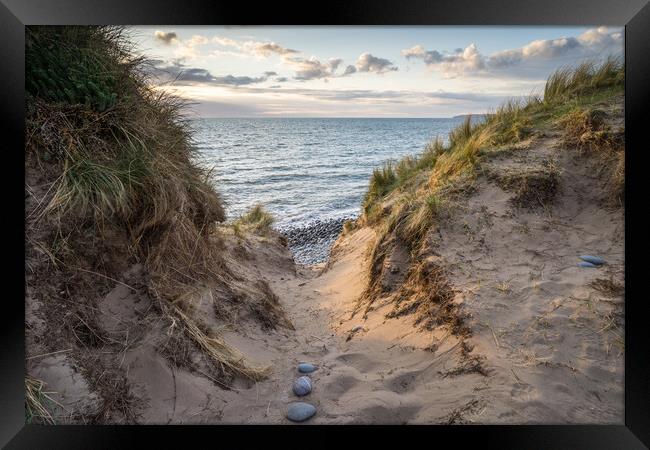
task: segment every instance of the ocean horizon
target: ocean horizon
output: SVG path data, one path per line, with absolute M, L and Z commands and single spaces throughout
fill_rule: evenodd
M 199 151 L 199 164 L 213 169 L 212 182 L 225 201 L 228 220 L 234 220 L 257 203 L 262 203 L 275 219 L 275 228 L 282 230 L 300 228 L 316 221 L 328 221 L 357 216 L 373 170 L 387 161 L 422 152 L 427 144 L 437 137 L 447 142 L 449 132 L 464 120 L 466 115 L 447 118 L 332 118 L 293 117 L 279 118 L 264 117 L 248 118 L 197 118 L 190 121 L 195 143 Z

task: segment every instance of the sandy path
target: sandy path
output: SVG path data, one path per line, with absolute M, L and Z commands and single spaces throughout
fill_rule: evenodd
M 623 423 L 622 295 L 606 295 L 589 284 L 598 279 L 612 279 L 623 284 L 623 218 L 621 209 L 603 207 L 600 182 L 583 160 L 559 148 L 553 136 L 536 141 L 531 148 L 493 163 L 513 171 L 535 169 L 551 162 L 560 168 L 560 189 L 553 207 L 534 211 L 513 210 L 508 202 L 512 195 L 485 178 L 452 223 L 442 226 L 438 252 L 447 269 L 458 301 L 469 315 L 473 353 L 483 358 L 488 375 L 452 372 L 461 365 L 457 340 L 443 334 L 417 332 L 408 316 L 385 320 L 388 305 L 378 305 L 365 319 L 349 316 L 366 283 L 367 246 L 375 236 L 365 228 L 337 243 L 330 267 L 321 274 L 315 269 L 302 268 L 292 276 L 267 276 L 297 330 L 268 337 L 251 330 L 248 341 L 232 334 L 233 342 L 253 357 L 270 362 L 274 368 L 272 378 L 240 393 L 223 409 L 222 420 L 232 423 L 290 423 L 283 417 L 290 402 L 298 400 L 290 390 L 298 362 L 305 361 L 320 366 L 312 376 L 315 390 L 303 399 L 317 406 L 318 413 L 309 423 Z M 609 262 L 601 269 L 577 268 L 578 254 L 599 254 Z M 347 341 L 351 329 L 360 324 L 364 328 Z M 433 341 L 438 345 L 435 352 L 425 350 Z M 250 343 L 264 340 L 264 347 Z
M 365 319 L 349 317 L 357 298 L 365 286 L 365 265 L 367 244 L 374 238 L 372 231 L 363 230 L 339 243 L 333 265 L 321 275 L 319 269 L 300 268 L 296 275 L 271 278 L 270 282 L 296 328 L 295 332 L 281 332 L 265 337 L 251 329 L 244 339 L 240 333 L 226 336 L 253 359 L 267 361 L 273 365 L 273 373 L 270 379 L 230 396 L 228 404 L 222 412 L 223 421 L 231 423 L 290 423 L 284 416 L 289 403 L 299 400 L 291 391 L 292 382 L 298 375 L 296 365 L 302 361 L 314 363 L 320 368 L 311 375 L 314 386 L 312 393 L 302 399 L 315 405 L 319 412 L 307 423 L 381 423 L 446 422 L 458 409 L 470 404 L 475 408 L 472 389 L 484 383 L 481 375 L 468 375 L 465 384 L 469 392 L 461 393 L 451 389 L 456 382 L 450 378 L 442 378 L 439 373 L 453 367 L 457 343 L 451 340 L 448 347 L 443 346 L 435 353 L 422 349 L 430 343 L 432 336 L 417 332 L 409 319 L 385 321 L 381 310 Z M 350 331 L 357 325 L 365 327 L 349 340 Z
M 557 138 L 549 135 L 534 142 L 531 147 L 487 162 L 500 170 L 527 171 L 552 163 L 560 169 L 560 189 L 552 207 L 531 211 L 513 209 L 509 201 L 513 194 L 502 189 L 488 177 L 479 178 L 476 189 L 449 221 L 441 226 L 435 250 L 467 318 L 473 355 L 482 358 L 485 374 L 464 370 L 459 341 L 442 328 L 429 332 L 417 331 L 410 316 L 386 320 L 392 304 L 377 300 L 366 318 L 350 315 L 367 282 L 368 252 L 375 232 L 365 227 L 338 240 L 327 268 L 294 268 L 288 248 L 253 238 L 242 243 L 232 238 L 233 270 L 247 280 L 267 280 L 295 329 L 260 330 L 259 323 L 244 317 L 231 323 L 219 322 L 213 309 L 224 305 L 211 295 L 197 306 L 197 316 L 253 361 L 272 366 L 270 378 L 258 383 L 237 380 L 229 390 L 204 373 L 173 364 L 161 353 L 168 334 L 168 322 L 147 319 L 151 301 L 118 284 L 98 305 L 100 322 L 110 341 L 125 343 L 101 352 L 125 376 L 131 392 L 137 397 L 138 423 L 177 423 L 288 424 L 285 414 L 290 403 L 301 400 L 315 404 L 318 413 L 306 424 L 373 423 L 623 423 L 623 292 L 613 294 L 597 290 L 592 283 L 606 278 L 623 285 L 623 210 L 602 205 L 602 184 L 584 159 L 559 148 Z M 31 372 L 57 392 L 57 400 L 69 410 L 92 410 L 96 404 L 90 388 L 77 374 L 81 361 L 65 353 L 30 361 Z M 295 366 L 303 361 L 317 365 L 312 394 L 300 399 L 291 392 L 292 383 L 299 375 Z M 609 263 L 600 269 L 576 268 L 577 256 L 587 253 L 603 256 Z M 63 411 L 59 421 L 79 421 Z M 33 345 L 32 352 L 46 353 Z M 34 331 L 40 327 L 32 316 Z

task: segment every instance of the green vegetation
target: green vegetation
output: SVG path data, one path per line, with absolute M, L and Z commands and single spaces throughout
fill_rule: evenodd
M 426 200 L 465 176 L 471 176 L 482 151 L 497 150 L 522 141 L 531 136 L 535 128 L 547 124 L 568 124 L 575 113 L 582 118 L 589 105 L 618 93 L 622 93 L 624 78 L 624 66 L 613 57 L 598 65 L 588 62 L 573 68 L 562 68 L 550 76 L 545 88 L 544 98 L 532 96 L 522 100 L 509 100 L 487 116 L 485 121 L 474 123 L 469 116 L 460 126 L 450 132 L 447 146 L 439 138 L 429 144 L 423 153 L 417 156 L 408 156 L 396 162 L 389 161 L 373 172 L 363 204 L 365 219 L 370 225 L 374 224 L 386 214 L 383 205 L 389 204 L 393 206 L 392 210 L 418 217 L 428 222 L 431 216 L 424 213 Z M 595 126 L 596 131 L 590 135 L 590 141 L 596 145 L 615 147 L 602 136 L 608 132 L 596 130 L 599 125 L 589 122 L 585 126 Z M 411 207 L 401 208 L 396 204 L 401 202 L 412 203 Z M 422 229 L 426 226 L 415 226 L 411 217 L 411 229 Z M 391 222 L 402 222 L 394 217 Z M 422 184 L 424 178 L 429 181 Z
M 128 236 L 134 256 L 145 259 L 161 284 L 157 290 L 164 298 L 178 297 L 190 278 L 210 278 L 209 273 L 188 269 L 200 266 L 196 261 L 210 257 L 200 252 L 206 246 L 196 246 L 196 241 L 208 236 L 211 225 L 225 218 L 220 198 L 208 182 L 206 173 L 192 163 L 195 150 L 190 144 L 190 135 L 180 115 L 183 102 L 149 87 L 142 73 L 143 60 L 132 55 L 122 29 L 113 27 L 47 27 L 27 28 L 26 80 L 28 88 L 26 157 L 29 163 L 47 167 L 45 172 L 55 174 L 38 216 L 55 222 L 60 229 L 75 234 L 81 224 L 92 222 L 100 234 L 103 227 L 118 228 Z M 188 263 L 177 265 L 194 273 L 172 276 L 164 267 L 167 256 L 176 261 L 188 252 L 193 255 Z M 82 95 L 86 88 L 81 81 L 99 89 Z M 59 91 L 45 90 L 42 86 L 47 83 L 59 87 Z M 70 91 L 72 96 L 57 93 Z
M 271 214 L 267 212 L 262 204 L 257 204 L 242 216 L 233 224 L 236 231 L 243 227 L 245 227 L 259 234 L 266 234 L 270 229 L 274 221 L 274 219 Z
M 574 68 L 568 67 L 559 70 L 550 76 L 546 83 L 544 91 L 544 102 L 548 104 L 557 103 L 563 101 L 571 101 L 578 97 L 584 97 L 592 94 L 599 90 L 605 89 L 618 86 L 622 88 L 624 81 L 624 68 L 618 59 L 611 57 L 599 65 L 592 62 L 586 62 Z
M 26 29 L 26 90 L 32 95 L 50 102 L 73 104 L 83 104 L 89 109 L 102 112 L 114 106 L 118 100 L 118 95 L 124 95 L 122 83 L 129 84 L 131 68 L 140 62 L 136 59 L 128 61 L 129 53 L 122 43 L 121 28 L 67 27 L 31 27 Z M 117 65 L 113 62 L 123 60 L 127 64 Z
M 34 423 L 55 424 L 54 419 L 48 409 L 56 403 L 44 390 L 45 385 L 43 381 L 28 376 L 25 380 L 25 423 L 28 424 Z
M 625 167 L 624 134 L 623 130 L 613 130 L 605 123 L 603 111 L 590 108 L 576 108 L 557 121 L 563 132 L 563 142 L 566 147 L 575 149 L 581 152 L 589 152 L 602 160 L 601 171 L 609 171 L 607 178 L 608 189 L 612 199 L 622 205 L 624 197 L 624 171 Z
M 470 116 L 459 126 L 450 132 L 447 145 L 438 139 L 429 144 L 422 154 L 388 162 L 373 172 L 363 204 L 363 214 L 359 222 L 378 228 L 378 238 L 372 253 L 370 283 L 361 300 L 370 301 L 381 293 L 381 267 L 392 245 L 399 242 L 407 246 L 412 256 L 426 255 L 426 238 L 447 208 L 453 205 L 456 197 L 471 190 L 483 156 L 513 151 L 542 130 L 551 128 L 562 131 L 567 147 L 593 151 L 608 157 L 605 166 L 610 172 L 611 187 L 618 197 L 622 196 L 624 180 L 624 153 L 621 133 L 614 133 L 605 126 L 600 116 L 592 111 L 594 105 L 624 92 L 624 67 L 617 59 L 609 58 L 601 64 L 588 62 L 575 67 L 562 68 L 550 76 L 546 84 L 543 97 L 532 95 L 524 99 L 508 101 L 490 113 L 480 122 L 472 121 Z M 509 190 L 516 190 L 516 203 L 520 206 L 546 204 L 554 196 L 559 175 L 550 165 L 548 169 L 507 179 L 506 173 L 501 175 Z
M 195 153 L 188 127 L 182 116 L 183 101 L 151 86 L 146 79 L 146 61 L 135 55 L 123 28 L 99 26 L 32 26 L 26 28 L 26 165 L 28 176 L 26 256 L 29 260 L 30 286 L 34 292 L 47 292 L 48 286 L 58 286 L 63 295 L 46 298 L 48 302 L 59 302 L 61 308 L 75 309 L 57 333 L 75 343 L 81 328 L 90 337 L 95 336 L 92 319 L 97 309 L 93 303 L 112 287 L 106 280 L 118 280 L 131 264 L 140 263 L 144 268 L 143 284 L 161 312 L 213 360 L 215 367 L 258 380 L 267 372 L 262 368 L 248 366 L 242 355 L 190 321 L 192 295 L 207 288 L 230 285 L 234 277 L 225 264 L 216 223 L 226 220 L 220 197 L 208 181 L 208 173 L 193 163 Z M 257 226 L 263 227 L 266 221 L 259 219 Z

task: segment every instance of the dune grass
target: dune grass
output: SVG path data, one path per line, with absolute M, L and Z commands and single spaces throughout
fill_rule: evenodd
M 268 233 L 275 220 L 271 214 L 266 210 L 262 204 L 257 204 L 238 219 L 233 224 L 236 229 L 245 228 L 262 235 Z
M 599 159 L 600 172 L 607 172 L 607 186 L 612 200 L 622 205 L 624 197 L 624 171 L 625 167 L 624 134 L 621 130 L 612 130 L 606 123 L 604 119 L 605 113 L 601 110 L 590 108 L 576 108 L 559 119 L 557 123 L 563 131 L 563 142 L 564 146 L 582 153 L 587 152 Z
M 543 123 L 555 122 L 566 117 L 576 108 L 622 91 L 624 79 L 624 67 L 618 59 L 611 57 L 599 64 L 588 62 L 572 67 L 561 68 L 550 76 L 545 86 L 543 97 L 533 95 L 518 99 L 510 99 L 486 115 L 486 119 L 475 124 L 469 116 L 457 127 L 450 132 L 446 146 L 439 137 L 431 142 L 420 155 L 405 157 L 398 161 L 389 161 L 373 171 L 363 205 L 363 209 L 371 225 L 383 216 L 377 207 L 395 192 L 403 193 L 406 187 L 412 193 L 419 191 L 417 196 L 428 197 L 458 177 L 471 172 L 476 164 L 481 149 L 499 147 L 519 142 L 529 137 L 535 127 Z M 428 174 L 429 189 L 422 191 L 420 184 L 414 182 L 422 172 Z
M 27 424 L 34 423 L 55 424 L 55 420 L 46 405 L 47 403 L 54 404 L 55 402 L 44 389 L 46 384 L 42 381 L 27 375 L 25 382 L 25 418 Z
M 544 103 L 550 104 L 585 96 L 601 89 L 617 85 L 622 85 L 624 81 L 624 67 L 620 60 L 611 56 L 599 65 L 592 61 L 585 62 L 575 67 L 567 66 L 553 73 L 547 81 L 544 90 Z
M 26 166 L 39 174 L 39 182 L 47 187 L 28 216 L 27 245 L 45 249 L 63 279 L 79 279 L 82 268 L 85 274 L 98 274 L 102 280 L 120 278 L 125 259 L 143 264 L 146 271 L 148 293 L 173 309 L 163 307 L 173 321 L 180 317 L 189 335 L 216 363 L 257 381 L 263 372 L 257 367 L 248 367 L 239 353 L 214 337 L 205 337 L 183 316 L 192 305 L 186 300 L 202 288 L 227 285 L 232 278 L 223 260 L 219 236 L 214 225 L 226 219 L 220 196 L 208 180 L 208 172 L 195 164 L 196 149 L 192 144 L 188 123 L 183 118 L 184 101 L 152 87 L 147 78 L 147 61 L 135 54 L 124 28 L 109 26 L 28 26 L 26 30 Z M 67 294 L 82 299 L 100 295 L 98 283 L 86 282 Z M 261 216 L 256 219 L 256 226 L 265 227 L 269 220 Z
M 378 238 L 371 253 L 370 282 L 360 301 L 368 301 L 382 291 L 378 288 L 382 262 L 389 252 L 388 243 L 395 242 L 394 236 L 408 246 L 412 255 L 418 255 L 426 246 L 426 237 L 439 219 L 440 213 L 455 193 L 468 191 L 483 154 L 508 149 L 533 136 L 536 130 L 547 127 L 559 127 L 565 130 L 565 142 L 577 148 L 622 148 L 610 132 L 599 127 L 598 118 L 585 111 L 591 105 L 623 92 L 624 80 L 624 65 L 617 59 L 611 57 L 600 63 L 588 62 L 572 67 L 560 68 L 548 78 L 543 96 L 533 95 L 523 98 L 509 100 L 487 114 L 484 120 L 475 123 L 469 116 L 457 127 L 450 132 L 445 145 L 438 137 L 427 146 L 421 155 L 407 156 L 398 161 L 390 161 L 373 171 L 363 205 L 361 222 L 377 228 Z M 533 202 L 545 204 L 554 193 L 557 183 L 557 175 L 551 168 L 543 173 L 530 174 L 524 179 L 512 181 L 517 189 L 517 201 L 520 206 Z M 624 152 L 615 152 L 617 159 L 611 178 L 616 190 L 622 192 L 624 181 Z M 538 194 L 539 189 L 548 194 L 540 198 Z

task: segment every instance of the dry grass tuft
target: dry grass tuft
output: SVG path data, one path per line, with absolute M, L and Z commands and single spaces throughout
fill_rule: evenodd
M 438 326 L 447 326 L 454 335 L 463 336 L 469 334 L 469 330 L 463 325 L 463 319 L 457 305 L 453 303 L 454 292 L 442 268 L 431 260 L 429 259 L 411 265 L 404 282 L 395 296 L 395 307 L 386 317 L 393 318 L 411 314 L 415 315 L 415 324 L 429 331 Z
M 263 235 L 267 234 L 270 230 L 271 226 L 274 222 L 274 219 L 270 213 L 266 211 L 262 204 L 257 204 L 246 213 L 239 218 L 234 224 L 237 230 L 243 228 L 254 231 L 256 233 Z
M 606 278 L 600 278 L 596 279 L 589 283 L 590 286 L 596 290 L 610 297 L 615 297 L 624 295 L 624 285 L 615 281 L 613 277 L 608 279 Z
M 565 147 L 578 150 L 581 154 L 595 156 L 599 163 L 601 176 L 605 179 L 611 199 L 622 205 L 624 196 L 625 166 L 625 143 L 623 130 L 613 131 L 606 121 L 608 115 L 604 112 L 596 109 L 578 109 L 566 115 L 558 122 L 563 131 L 563 143 Z
M 275 329 L 278 324 L 292 330 L 295 329 L 282 308 L 280 304 L 278 296 L 273 292 L 268 283 L 264 280 L 259 280 L 255 283 L 259 293 L 255 297 L 259 299 L 253 304 L 257 305 L 253 309 L 258 321 L 267 329 Z
M 197 346 L 224 372 L 228 373 L 230 372 L 243 377 L 254 381 L 258 381 L 262 380 L 268 376 L 270 372 L 270 367 L 258 366 L 252 365 L 247 362 L 244 355 L 236 349 L 227 344 L 222 338 L 215 334 L 202 330 L 196 322 L 187 315 L 180 309 L 172 306 L 170 312 L 181 324 L 186 332 Z
M 621 133 L 614 133 L 606 123 L 607 114 L 601 110 L 593 109 L 578 109 L 564 116 L 558 123 L 564 131 L 563 142 L 565 146 L 575 148 L 581 151 L 588 151 L 611 152 L 621 150 L 624 144 L 624 135 Z
M 25 406 L 26 422 L 27 424 L 34 423 L 55 424 L 55 420 L 45 405 L 46 402 L 57 403 L 44 391 L 45 383 L 32 377 L 27 376 L 25 380 Z
M 559 188 L 559 178 L 560 174 L 557 168 L 551 161 L 547 161 L 543 168 L 539 169 L 522 171 L 518 170 L 514 171 L 509 171 L 505 170 L 498 173 L 490 172 L 489 176 L 494 179 L 499 186 L 503 189 L 514 193 L 510 200 L 513 205 L 520 208 L 534 209 L 540 207 L 544 208 L 551 204 L 555 198 Z

